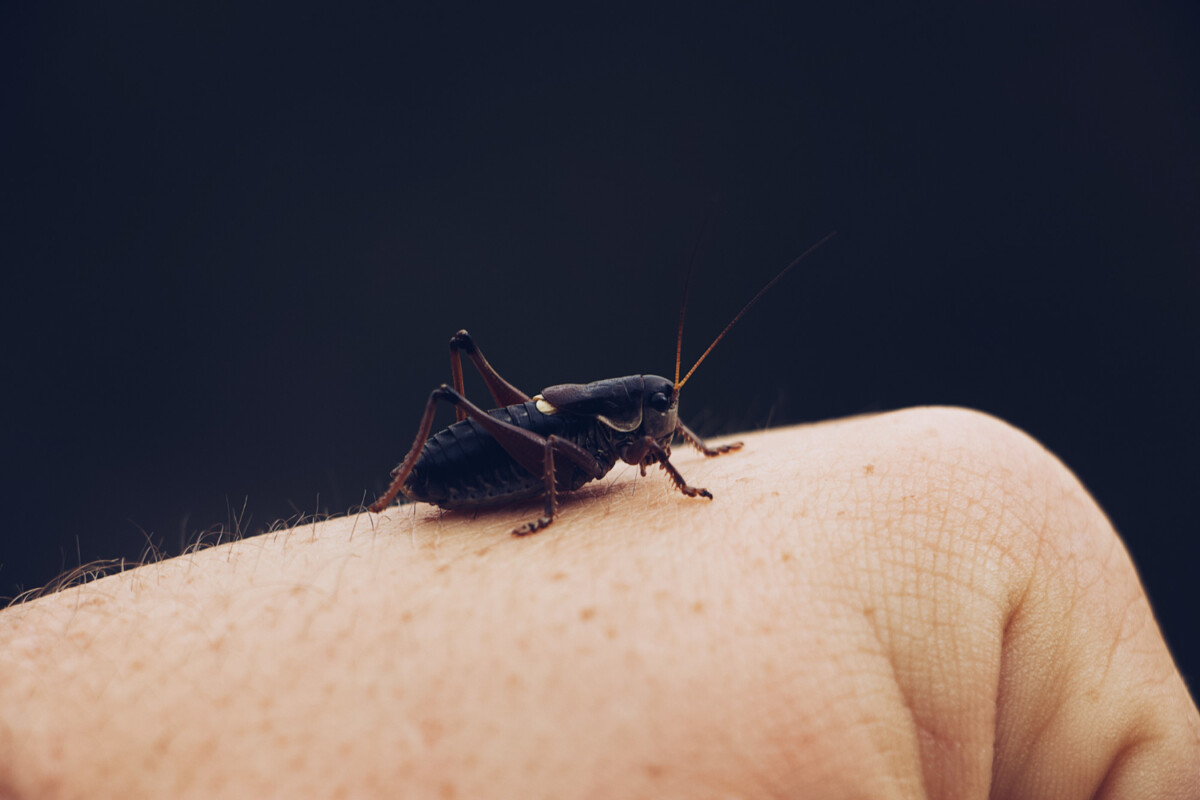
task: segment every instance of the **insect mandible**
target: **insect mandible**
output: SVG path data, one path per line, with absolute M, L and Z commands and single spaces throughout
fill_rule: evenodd
M 413 500 L 433 503 L 445 509 L 477 509 L 545 495 L 544 515 L 512 531 L 520 537 L 550 526 L 557 510 L 557 494 L 574 490 L 607 474 L 619 460 L 638 466 L 643 477 L 647 467 L 657 463 L 665 471 L 677 489 L 687 496 L 713 498 L 706 489 L 690 486 L 669 459 L 671 442 L 677 434 L 708 457 L 740 449 L 740 442 L 710 448 L 678 418 L 679 391 L 720 340 L 767 291 L 812 252 L 836 235 L 832 231 L 785 267 L 752 298 L 713 341 L 683 378 L 679 378 L 687 284 L 678 328 L 674 381 L 655 375 L 633 375 L 588 383 L 550 386 L 531 398 L 505 380 L 488 362 L 468 332 L 462 329 L 449 340 L 453 386 L 443 384 L 430 393 L 412 448 L 392 472 L 390 486 L 368 509 L 376 514 L 386 509 L 401 492 Z M 498 407 L 487 411 L 465 398 L 461 356 L 466 353 L 481 374 Z M 438 402 L 454 405 L 457 422 L 431 435 Z

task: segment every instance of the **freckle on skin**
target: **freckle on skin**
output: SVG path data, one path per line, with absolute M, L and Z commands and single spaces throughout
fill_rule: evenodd
M 551 575 L 551 581 L 560 581 L 564 580 L 569 576 L 564 572 L 559 571 Z
M 780 560 L 785 563 L 790 562 L 795 559 L 791 552 L 786 551 L 781 554 Z
M 434 747 L 442 738 L 445 731 L 444 725 L 435 719 L 426 719 L 419 722 L 419 727 L 423 743 L 428 747 Z
M 694 613 L 700 614 L 704 612 L 705 606 L 702 601 L 697 601 L 692 604 L 691 609 Z
M 596 609 L 592 607 L 588 607 L 580 610 L 579 614 L 581 621 L 587 621 L 592 619 L 596 613 Z

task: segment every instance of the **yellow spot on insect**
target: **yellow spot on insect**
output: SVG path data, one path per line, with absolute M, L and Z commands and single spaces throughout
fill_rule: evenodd
M 535 401 L 538 411 L 544 414 L 553 414 L 558 413 L 558 409 L 547 401 L 540 395 L 535 395 L 532 399 Z

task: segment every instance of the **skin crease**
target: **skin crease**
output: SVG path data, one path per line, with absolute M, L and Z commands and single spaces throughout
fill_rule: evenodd
M 743 451 L 709 460 L 677 443 L 672 460 L 691 484 L 712 490 L 715 501 L 683 498 L 656 468 L 642 479 L 628 466 L 562 501 L 555 525 L 529 538 L 512 538 L 510 529 L 540 514 L 540 501 L 473 516 L 413 504 L 255 537 L 114 575 L 0 612 L 0 798 L 264 796 L 311 797 L 545 797 L 1200 798 L 1200 718 L 1164 644 L 1129 558 L 1106 518 L 1070 473 L 1031 439 L 991 417 L 957 409 L 916 409 L 745 436 Z

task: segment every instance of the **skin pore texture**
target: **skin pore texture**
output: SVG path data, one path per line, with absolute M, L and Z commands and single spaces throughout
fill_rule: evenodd
M 221 545 L 74 587 L 0 612 L 0 798 L 141 797 L 453 797 L 1200 798 L 1200 717 L 1172 661 L 1127 553 L 1102 512 L 1068 470 L 1029 437 L 986 415 L 957 409 L 916 409 L 748 435 L 743 451 L 710 460 L 677 443 L 672 460 L 691 485 L 710 489 L 714 501 L 684 498 L 659 471 L 619 465 L 608 477 L 562 499 L 555 523 L 536 535 L 517 539 L 508 531 L 540 514 L 540 500 L 476 515 L 413 504 L 316 523 Z

